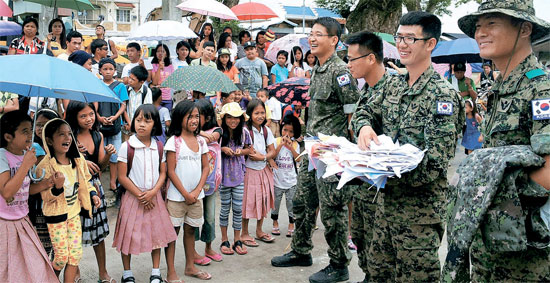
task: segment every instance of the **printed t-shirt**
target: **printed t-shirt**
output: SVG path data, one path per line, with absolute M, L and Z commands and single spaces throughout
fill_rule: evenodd
M 68 212 L 68 220 L 80 214 L 81 209 L 80 204 L 78 198 L 78 188 L 74 186 L 77 182 L 77 178 L 76 173 L 77 169 L 72 167 L 72 165 L 68 165 L 59 165 L 59 171 L 64 175 L 65 179 L 64 186 L 63 184 L 64 190 L 64 194 L 68 207 L 67 214 Z
M 26 216 L 29 211 L 28 204 L 30 180 L 29 176 L 27 174 L 24 179 L 21 187 L 13 197 L 13 199 L 9 203 L 2 197 L 0 197 L 0 218 L 8 220 L 17 220 Z M 21 165 L 24 157 L 24 155 L 16 155 L 11 153 L 4 148 L 0 148 L 0 174 L 9 171 L 10 177 L 13 177 Z
M 297 174 L 296 174 L 294 158 L 292 152 L 287 148 L 284 145 L 275 159 L 278 168 L 273 170 L 274 176 L 274 185 L 279 188 L 288 189 L 297 184 Z M 293 141 L 293 146 L 298 153 L 300 152 L 300 148 L 299 144 L 295 141 Z M 282 142 L 282 138 L 276 138 L 275 148 Z

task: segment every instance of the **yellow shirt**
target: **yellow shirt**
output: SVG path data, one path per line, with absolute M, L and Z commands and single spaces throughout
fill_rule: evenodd
M 67 203 L 68 209 L 67 211 L 68 215 L 68 220 L 75 216 L 79 215 L 81 208 L 78 197 L 78 188 L 75 187 L 75 183 L 77 183 L 76 168 L 72 168 L 72 165 L 59 165 L 59 169 L 61 173 L 65 176 L 64 189 L 64 195 Z
M 270 109 L 266 104 L 265 106 L 266 116 L 266 120 L 271 120 L 271 113 Z
M 59 43 L 55 42 L 49 42 L 49 45 L 52 52 L 55 58 L 56 57 L 62 53 L 66 53 L 66 49 L 62 49 L 61 45 Z

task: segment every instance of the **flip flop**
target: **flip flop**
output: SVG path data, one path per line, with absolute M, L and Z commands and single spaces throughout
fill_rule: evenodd
M 204 257 L 200 259 L 195 259 L 194 262 L 194 264 L 201 266 L 205 266 L 210 264 L 212 260 L 207 257 Z
M 221 255 L 216 253 L 217 254 L 212 255 L 208 254 L 205 253 L 205 256 L 216 262 L 221 262 L 223 259 Z
M 246 249 L 244 252 L 239 252 L 237 249 L 237 247 L 240 247 L 242 251 L 243 247 L 243 243 L 239 240 L 234 243 L 232 248 L 237 254 L 242 255 L 248 254 L 247 253 Z
M 180 279 L 172 280 L 165 279 L 165 282 L 172 283 L 184 283 L 184 281 Z
M 289 229 L 287 232 L 286 237 L 287 237 L 291 238 L 294 232 L 294 229 Z
M 187 276 L 193 277 L 202 280 L 209 280 L 213 277 L 208 273 L 203 271 L 200 271 L 194 274 L 184 274 Z
M 102 279 L 104 280 L 98 279 L 98 283 L 112 283 L 117 281 L 113 278 L 109 278 L 111 279 Z
M 257 247 L 260 245 L 253 239 L 249 239 L 251 240 L 242 240 L 242 243 L 247 246 L 250 247 Z
M 231 251 L 231 246 L 229 242 L 230 241 L 225 241 L 221 243 L 220 248 L 221 253 L 225 255 L 233 255 L 234 253 L 232 249 Z M 224 249 L 225 248 L 227 249 Z
M 280 235 L 280 231 L 279 227 L 273 227 L 271 233 L 272 234 L 277 236 Z
M 256 240 L 259 240 L 266 243 L 270 243 L 274 242 L 275 239 L 268 234 L 266 233 L 265 232 L 262 236 L 258 237 L 256 237 Z

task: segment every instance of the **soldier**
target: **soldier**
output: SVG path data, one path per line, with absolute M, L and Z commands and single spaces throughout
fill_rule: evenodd
M 541 199 L 521 197 L 532 193 L 533 185 L 550 191 L 550 81 L 542 66 L 533 53 L 531 43 L 550 34 L 550 24 L 536 17 L 532 0 L 490 0 L 482 3 L 477 12 L 460 18 L 458 24 L 463 32 L 476 40 L 480 48 L 480 56 L 493 61 L 500 73 L 492 87 L 492 93 L 489 97 L 488 116 L 482 128 L 482 132 L 485 139 L 484 147 L 493 147 L 513 145 L 531 145 L 533 151 L 544 158 L 546 162 L 543 168 L 532 170 L 524 170 L 524 183 L 517 184 L 522 208 L 536 207 L 531 209 L 527 217 L 532 213 L 539 214 L 538 209 L 546 201 L 548 193 Z M 539 249 L 532 244 L 534 230 L 541 227 L 526 224 L 527 243 L 512 245 L 501 245 L 497 247 L 486 242 L 483 222 L 471 245 L 472 280 L 476 282 L 483 281 L 550 281 L 550 249 L 546 246 Z M 499 202 L 506 196 L 498 196 L 489 209 L 498 209 L 497 204 L 507 205 Z M 503 235 L 508 239 L 515 239 L 520 235 Z
M 366 84 L 360 93 L 360 98 L 356 105 L 365 105 L 380 93 L 383 92 L 386 82 L 390 80 L 390 74 L 386 72 L 383 61 L 383 46 L 382 39 L 373 33 L 366 31 L 362 31 L 351 35 L 347 38 L 346 43 L 348 46 L 348 67 L 352 76 L 356 79 L 362 78 L 366 80 Z M 367 256 L 370 244 L 376 207 L 375 199 L 376 193 L 375 189 L 368 189 L 371 185 L 361 185 L 353 195 L 353 205 L 351 229 L 352 241 L 356 244 L 359 261 L 359 265 L 365 274 L 364 283 L 369 281 L 367 266 Z M 356 118 L 363 116 L 356 112 L 352 117 L 352 121 L 356 124 L 363 124 L 362 120 Z M 353 124 L 349 127 L 353 129 Z
M 424 158 L 415 170 L 404 174 L 400 178 L 390 179 L 378 198 L 378 204 L 375 218 L 373 236 L 368 255 L 368 270 L 371 282 L 398 281 L 413 281 L 438 282 L 440 277 L 440 263 L 438 257 L 438 249 L 443 235 L 447 184 L 447 165 L 454 156 L 459 131 L 464 123 L 464 112 L 462 99 L 449 83 L 441 78 L 431 65 L 431 54 L 439 39 L 441 32 L 441 22 L 435 15 L 424 12 L 410 12 L 402 17 L 395 39 L 402 63 L 407 67 L 408 74 L 400 75 L 386 83 L 383 91 L 365 104 L 359 104 L 357 114 L 353 122 L 354 130 L 359 132 L 359 146 L 367 149 L 371 141 L 379 143 L 373 126 L 380 125 L 380 132 L 403 144 L 409 143 L 426 150 Z
M 304 160 L 299 168 L 298 181 L 298 187 L 293 201 L 296 230 L 292 238 L 291 251 L 283 256 L 274 257 L 271 262 L 275 267 L 304 266 L 312 265 L 311 251 L 313 247 L 312 236 L 316 219 L 316 208 L 320 206 L 321 219 L 326 229 L 324 235 L 329 246 L 328 253 L 331 262 L 327 267 L 309 277 L 310 282 L 335 282 L 348 280 L 349 276 L 347 265 L 352 258 L 347 246 L 347 228 L 348 214 L 347 205 L 351 200 L 352 190 L 348 187 L 337 190 L 338 179 L 334 176 L 324 179 L 316 179 L 316 170 L 308 172 L 309 161 Z M 320 133 L 348 137 L 348 121 L 355 108 L 355 104 L 358 98 L 356 82 L 350 75 L 345 63 L 337 56 L 335 50 L 341 34 L 340 24 L 332 18 L 323 17 L 316 20 L 308 37 L 312 53 L 319 59 L 319 64 L 314 67 L 309 91 L 311 98 L 309 109 L 309 120 L 307 124 L 307 133 L 314 136 Z

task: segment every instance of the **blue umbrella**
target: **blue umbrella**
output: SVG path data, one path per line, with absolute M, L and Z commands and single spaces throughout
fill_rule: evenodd
M 5 66 L 0 69 L 0 91 L 6 91 L 29 97 L 47 97 L 74 100 L 85 102 L 96 102 L 96 101 L 121 103 L 120 100 L 111 89 L 90 72 L 81 66 L 73 63 L 42 54 L 35 54 L 31 55 L 24 55 L 0 56 L 0 66 Z M 35 168 L 28 173 L 33 181 L 39 181 L 43 178 L 36 178 Z
M 0 21 L 0 36 L 20 35 L 21 35 L 22 31 L 22 27 L 18 23 L 7 21 Z
M 99 101 L 121 103 L 120 99 L 116 96 L 114 92 L 94 75 L 83 67 L 79 65 L 53 57 L 47 56 L 43 54 L 36 54 L 28 55 L 6 56 L 0 57 L 0 66 L 4 66 L 0 71 L 0 91 L 6 91 L 29 97 L 45 97 L 74 100 L 85 102 L 95 102 Z
M 438 43 L 436 47 L 433 51 L 431 56 L 434 63 L 456 63 L 461 62 L 476 63 L 483 62 L 482 58 L 479 55 L 480 50 L 478 44 L 474 39 L 468 38 L 461 38 L 456 40 L 448 41 L 442 41 Z

